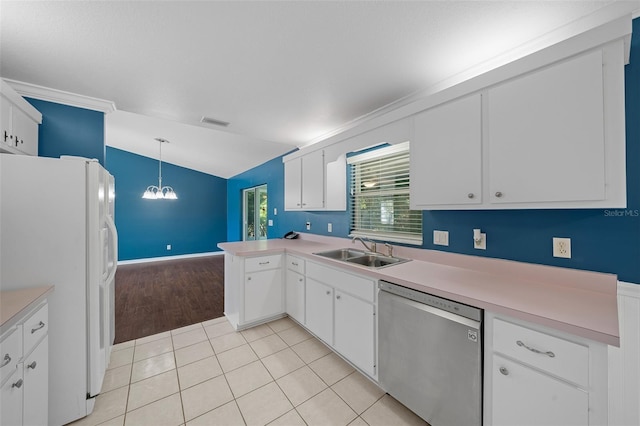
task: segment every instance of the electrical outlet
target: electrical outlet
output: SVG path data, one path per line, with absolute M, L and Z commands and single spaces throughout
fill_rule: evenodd
M 478 241 L 473 240 L 473 244 L 475 249 L 479 249 L 486 250 L 486 242 L 487 236 L 486 238 L 486 233 L 480 233 L 480 240 Z
M 553 256 L 561 258 L 571 258 L 571 238 L 563 238 L 553 237 Z
M 433 233 L 433 243 L 436 245 L 448 246 L 449 244 L 449 238 L 448 231 L 444 231 L 434 230 Z

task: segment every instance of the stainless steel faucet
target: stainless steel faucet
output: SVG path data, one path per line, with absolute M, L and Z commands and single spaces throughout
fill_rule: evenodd
M 388 257 L 393 257 L 393 247 L 392 245 L 388 243 L 384 243 L 384 244 L 387 248 L 387 253 Z
M 356 240 L 359 240 L 368 251 L 376 253 L 376 242 L 369 239 L 365 237 L 367 241 L 371 242 L 371 246 L 368 246 L 365 241 L 366 240 L 361 237 L 357 236 L 352 239 L 352 243 L 355 243 Z

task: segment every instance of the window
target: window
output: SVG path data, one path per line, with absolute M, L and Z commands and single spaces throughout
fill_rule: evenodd
M 410 210 L 409 142 L 404 143 L 388 146 L 352 156 L 347 159 L 350 170 L 350 201 L 351 221 L 350 232 L 351 236 L 365 236 L 381 240 L 422 245 L 422 211 Z

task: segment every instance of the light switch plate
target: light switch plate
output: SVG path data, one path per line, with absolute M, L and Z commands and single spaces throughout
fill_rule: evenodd
M 327 230 L 330 234 L 332 231 L 332 223 L 328 223 L 327 228 Z
M 273 220 L 269 219 L 268 222 L 268 226 L 273 226 Z
M 433 230 L 433 244 L 437 245 L 448 246 L 449 244 L 449 238 L 448 231 Z

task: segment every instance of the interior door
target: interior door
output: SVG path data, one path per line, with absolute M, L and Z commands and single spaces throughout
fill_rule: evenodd
M 262 240 L 267 239 L 267 202 L 268 198 L 267 193 L 267 184 L 243 190 L 243 241 Z

